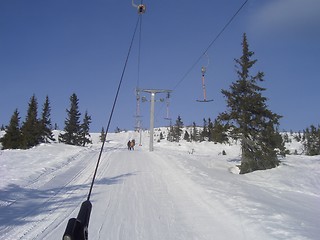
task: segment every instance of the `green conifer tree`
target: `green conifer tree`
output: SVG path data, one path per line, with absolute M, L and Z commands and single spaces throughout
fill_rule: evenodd
M 263 81 L 264 73 L 259 71 L 257 74 L 253 75 L 249 72 L 257 60 L 250 60 L 255 53 L 249 50 L 246 34 L 244 34 L 242 44 L 242 55 L 239 59 L 235 59 L 237 71 L 238 80 L 230 86 L 230 91 L 222 90 L 222 94 L 226 97 L 228 110 L 219 115 L 219 119 L 229 124 L 231 136 L 235 139 L 241 139 L 241 147 L 242 151 L 240 173 L 242 174 L 258 170 L 268 169 L 278 166 L 279 164 L 275 148 L 277 148 L 275 138 L 277 137 L 276 128 L 279 124 L 280 115 L 275 114 L 268 109 L 266 103 L 267 99 L 262 94 L 266 89 L 259 86 L 258 83 Z
M 208 141 L 211 142 L 213 141 L 213 124 L 210 117 L 209 119 L 208 117 Z
M 81 131 L 80 118 L 81 114 L 79 111 L 79 105 L 78 107 L 79 101 L 77 96 L 74 92 L 70 97 L 70 109 L 66 110 L 68 116 L 67 117 L 65 121 L 64 133 L 59 134 L 59 141 L 67 144 L 80 146 L 82 142 L 81 141 Z
M 91 138 L 89 131 L 90 130 L 91 116 L 89 116 L 87 111 L 86 111 L 84 116 L 83 123 L 81 125 L 81 142 L 82 146 L 85 146 L 87 144 L 91 144 L 92 142 L 90 138 Z
M 106 136 L 105 132 L 104 127 L 102 127 L 100 135 L 100 140 L 101 142 L 105 141 L 105 136 Z
M 208 125 L 206 120 L 204 117 L 203 122 L 203 129 L 201 133 L 200 134 L 200 142 L 208 140 L 209 136 Z
M 176 123 L 173 128 L 173 141 L 178 142 L 179 142 L 182 134 L 183 123 L 181 118 L 179 115 L 176 121 Z
M 52 128 L 50 114 L 51 116 L 51 110 L 49 98 L 47 95 L 46 98 L 45 102 L 43 106 L 42 112 L 42 116 L 40 122 L 41 130 L 42 142 L 48 142 L 53 141 L 55 140 L 52 132 Z
M 174 134 L 174 130 L 173 126 L 170 126 L 167 136 L 167 140 L 170 142 L 173 142 L 174 140 L 174 136 L 173 138 Z
M 5 134 L 0 140 L 3 149 L 18 149 L 21 147 L 22 137 L 19 124 L 20 119 L 18 109 L 16 109 L 11 117 L 9 125 L 6 127 Z
M 320 125 L 317 129 L 314 125 L 311 125 L 309 129 L 308 127 L 305 131 L 305 140 L 303 143 L 305 154 L 311 156 L 320 155 Z
M 163 134 L 164 133 L 160 132 L 160 140 L 163 140 L 164 138 Z
M 193 122 L 192 128 L 191 141 L 195 141 L 196 142 L 200 140 L 199 130 L 198 129 L 195 122 Z
M 26 149 L 37 145 L 41 142 L 42 136 L 42 131 L 40 122 L 37 117 L 38 107 L 38 103 L 36 98 L 34 94 L 30 99 L 29 105 L 25 122 L 23 123 L 21 128 L 22 136 L 22 148 Z
M 211 132 L 211 139 L 216 143 L 228 143 L 228 139 L 227 130 L 228 127 L 223 125 L 219 120 L 215 119 Z
M 188 132 L 189 131 L 185 131 L 185 133 L 183 139 L 187 141 L 188 142 L 190 142 L 190 136 Z

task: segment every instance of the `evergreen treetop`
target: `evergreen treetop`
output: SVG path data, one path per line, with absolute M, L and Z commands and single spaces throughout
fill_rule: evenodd
M 49 98 L 47 95 L 46 98 L 45 102 L 43 106 L 42 112 L 42 116 L 40 122 L 41 129 L 42 133 L 42 142 L 48 142 L 53 141 L 55 140 L 52 133 L 52 128 L 50 114 L 51 116 L 51 110 Z
M 176 121 L 176 123 L 173 128 L 173 141 L 178 142 L 179 142 L 181 136 L 183 131 L 182 129 L 183 127 L 184 126 L 181 118 L 180 115 L 179 115 Z
M 66 109 L 67 115 L 67 117 L 65 121 L 64 133 L 59 134 L 59 141 L 60 141 L 67 144 L 74 145 L 81 145 L 81 131 L 80 118 L 81 114 L 79 111 L 79 105 L 78 107 L 79 101 L 77 96 L 74 92 L 70 97 L 70 109 Z
M 40 128 L 40 123 L 37 117 L 38 107 L 38 103 L 36 98 L 34 94 L 30 99 L 29 105 L 25 122 L 24 121 L 21 128 L 22 136 L 22 148 L 26 149 L 37 145 L 41 142 L 42 137 L 41 126 Z
M 90 137 L 91 137 L 89 131 L 90 130 L 91 116 L 89 116 L 87 111 L 86 111 L 84 116 L 83 123 L 81 125 L 81 142 L 82 146 L 86 146 L 85 145 L 93 142 L 91 140 Z
M 5 134 L 0 140 L 3 149 L 18 149 L 22 146 L 21 145 L 22 138 L 19 124 L 20 119 L 18 109 L 16 109 L 11 117 L 9 125 L 6 127 Z

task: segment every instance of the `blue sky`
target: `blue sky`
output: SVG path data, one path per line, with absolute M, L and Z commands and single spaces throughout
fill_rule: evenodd
M 206 83 L 208 99 L 215 99 L 210 103 L 199 103 L 195 100 L 202 98 L 201 77 L 201 66 L 207 64 L 207 60 L 204 56 L 184 78 L 183 77 L 242 4 L 243 0 L 204 0 L 194 1 L 144 0 L 148 10 L 142 17 L 139 87 L 157 89 L 172 89 L 181 81 L 172 93 L 169 112 L 174 122 L 179 114 L 185 125 L 196 123 L 202 126 L 202 118 L 213 118 L 226 109 L 226 102 L 221 93 L 221 89 L 228 89 L 231 83 L 237 79 L 234 59 L 241 56 L 242 33 L 247 33 L 250 50 L 254 51 L 257 61 L 254 71 L 259 70 L 265 72 L 265 82 L 261 85 L 268 89 L 263 93 L 268 99 L 268 107 L 276 113 L 282 115 L 280 130 L 301 130 L 312 124 L 320 124 L 320 113 L 318 105 L 320 101 L 319 89 L 320 49 L 320 0 L 250 0 L 208 51 L 209 61 L 206 76 Z M 91 131 L 99 132 L 106 125 L 138 15 L 131 4 L 131 0 L 57 0 L 53 1 L 33 0 L 0 0 L 0 124 L 7 125 L 15 109 L 18 108 L 22 122 L 25 117 L 30 97 L 35 94 L 39 104 L 39 113 L 48 94 L 51 104 L 51 120 L 62 129 L 70 103 L 69 97 L 74 93 L 78 94 L 80 111 L 84 114 L 86 110 L 92 117 Z M 117 126 L 123 129 L 134 129 L 136 105 L 134 93 L 138 78 L 138 37 L 134 42 L 127 69 L 110 129 L 112 132 Z M 156 102 L 156 127 L 167 125 L 165 103 Z M 148 129 L 150 103 L 141 103 L 142 126 Z M 157 100 L 166 95 L 157 94 Z

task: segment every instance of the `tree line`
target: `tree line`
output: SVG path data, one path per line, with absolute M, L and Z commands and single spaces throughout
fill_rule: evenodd
M 39 118 L 38 116 L 38 102 L 36 97 L 34 94 L 30 99 L 28 106 L 27 114 L 25 120 L 20 125 L 20 118 L 18 109 L 15 110 L 10 120 L 9 125 L 4 128 L 5 132 L 4 136 L 0 140 L 3 149 L 27 149 L 35 146 L 41 143 L 46 143 L 54 141 L 53 130 L 51 120 L 51 108 L 49 98 L 47 95 Z M 80 123 L 80 118 L 81 114 L 79 111 L 79 101 L 76 94 L 74 92 L 70 97 L 70 109 L 67 109 L 67 116 L 65 123 L 64 131 L 59 134 L 57 141 L 72 145 L 83 146 L 89 143 L 91 143 L 89 131 L 89 127 L 91 122 L 91 119 L 86 110 L 82 123 Z
M 207 141 L 217 143 L 228 143 L 229 141 L 227 133 L 227 128 L 220 122 L 216 118 L 213 123 L 210 118 L 206 119 L 203 119 L 203 126 L 199 127 L 194 121 L 192 125 L 188 127 L 183 133 L 184 124 L 182 120 L 180 115 L 179 115 L 174 125 L 170 126 L 167 137 L 167 140 L 173 142 L 179 142 L 182 138 L 188 142 L 200 142 Z
M 291 138 L 289 138 L 289 134 L 288 133 L 284 133 L 283 137 L 285 142 L 290 143 L 292 142 L 292 138 L 296 140 L 298 142 L 302 143 L 303 147 L 303 154 L 311 156 L 320 155 L 320 125 L 317 126 L 311 125 L 308 127 L 301 132 L 300 130 L 298 133 L 293 133 L 293 131 L 290 131 L 290 134 Z M 297 149 L 294 154 L 298 154 Z

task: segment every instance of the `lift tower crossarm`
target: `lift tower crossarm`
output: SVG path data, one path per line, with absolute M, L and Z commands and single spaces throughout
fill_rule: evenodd
M 150 118 L 150 133 L 149 146 L 149 150 L 150 152 L 153 151 L 153 143 L 154 125 L 154 109 L 155 97 L 156 93 L 165 93 L 172 92 L 171 90 L 155 89 L 141 89 L 142 92 L 146 92 L 151 94 L 151 101 Z

